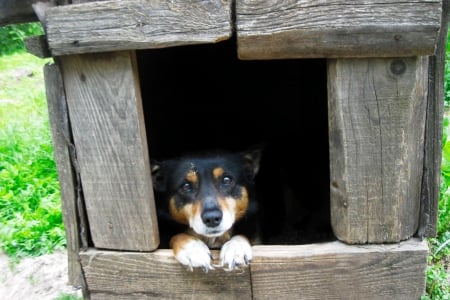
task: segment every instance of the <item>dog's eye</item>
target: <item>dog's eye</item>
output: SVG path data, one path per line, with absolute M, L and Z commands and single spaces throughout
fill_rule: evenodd
M 227 176 L 224 176 L 222 179 L 222 184 L 227 185 L 231 185 L 233 181 L 231 177 Z
M 188 193 L 189 193 L 193 191 L 193 187 L 191 183 L 187 182 L 186 182 L 182 184 L 181 189 L 183 192 Z

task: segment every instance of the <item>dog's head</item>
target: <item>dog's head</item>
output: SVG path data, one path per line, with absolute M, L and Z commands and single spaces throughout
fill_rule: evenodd
M 175 159 L 167 160 L 160 162 L 152 162 L 152 176 L 155 191 L 165 198 L 165 203 L 172 219 L 179 223 L 189 225 L 197 234 L 207 237 L 219 237 L 232 228 L 233 224 L 244 216 L 251 202 L 254 179 L 258 171 L 261 151 L 257 149 L 241 153 L 233 153 L 225 152 L 188 155 Z

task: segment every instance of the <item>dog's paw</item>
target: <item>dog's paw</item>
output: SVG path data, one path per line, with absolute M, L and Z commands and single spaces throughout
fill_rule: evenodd
M 252 258 L 252 251 L 251 246 L 247 238 L 239 235 L 235 236 L 223 245 L 220 254 L 220 265 L 227 271 L 229 271 L 237 269 L 241 266 L 247 266 Z
M 211 264 L 212 258 L 211 253 L 207 245 L 200 240 L 191 237 L 184 234 L 181 234 L 174 237 L 171 242 L 173 251 L 176 259 L 183 265 L 187 267 L 191 271 L 193 271 L 193 268 L 202 268 L 206 272 L 210 270 L 214 269 Z

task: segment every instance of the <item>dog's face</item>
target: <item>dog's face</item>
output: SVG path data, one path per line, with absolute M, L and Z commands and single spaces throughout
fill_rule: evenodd
M 178 223 L 185 224 L 192 228 L 197 234 L 207 237 L 217 237 L 221 236 L 231 229 L 234 223 L 245 215 L 250 202 L 249 191 L 252 187 L 254 178 L 258 170 L 260 153 L 256 151 L 244 153 L 221 153 L 186 156 L 178 159 L 168 160 L 158 163 L 152 162 L 152 174 L 155 190 L 165 195 L 166 204 L 171 217 Z

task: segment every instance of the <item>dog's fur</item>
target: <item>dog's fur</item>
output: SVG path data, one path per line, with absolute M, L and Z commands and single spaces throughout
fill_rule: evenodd
M 195 268 L 202 268 L 206 271 L 218 266 L 213 263 L 210 249 L 220 249 L 220 261 L 219 266 L 229 270 L 248 265 L 252 258 L 251 243 L 258 239 L 257 205 L 254 195 L 254 179 L 258 171 L 261 152 L 259 148 L 240 153 L 216 151 L 206 153 L 185 155 L 181 157 L 160 162 L 152 161 L 152 175 L 157 204 L 162 246 L 166 243 L 163 235 L 171 235 L 169 244 L 177 260 L 191 270 Z

